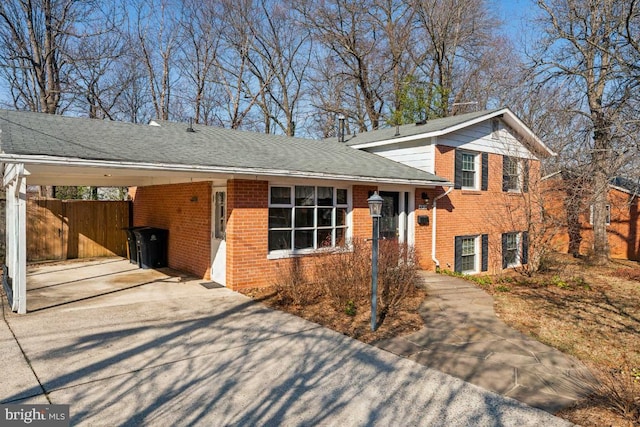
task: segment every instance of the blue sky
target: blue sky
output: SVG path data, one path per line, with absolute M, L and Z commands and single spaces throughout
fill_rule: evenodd
M 529 37 L 531 30 L 531 25 L 525 21 L 532 18 L 538 13 L 538 8 L 535 3 L 535 0 L 489 0 L 489 4 L 495 8 L 495 12 L 498 18 L 504 22 L 504 27 L 506 34 L 512 38 L 516 43 L 520 40 L 521 36 Z

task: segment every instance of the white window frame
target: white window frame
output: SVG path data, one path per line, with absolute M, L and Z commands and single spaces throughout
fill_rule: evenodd
M 510 232 L 508 233 L 503 233 L 508 236 L 511 235 L 515 236 L 515 259 L 512 263 L 508 263 L 506 268 L 510 268 L 517 267 L 521 265 L 522 247 L 521 248 L 522 242 L 522 232 Z M 504 252 L 503 255 L 504 258 Z
M 523 168 L 523 162 L 520 158 L 514 157 L 505 157 L 509 159 L 509 162 L 515 162 L 516 166 L 516 171 L 514 175 L 510 175 L 509 183 L 515 182 L 515 188 L 507 187 L 507 192 L 520 193 L 522 188 L 524 171 Z M 512 179 L 513 176 L 516 179 Z
M 472 270 L 466 270 L 462 269 L 462 263 L 463 265 L 462 259 L 460 264 L 461 266 L 461 273 L 466 274 L 471 274 L 479 272 L 479 264 L 481 256 L 480 245 L 480 235 L 474 236 L 462 236 L 461 247 L 461 255 L 460 253 L 461 258 L 465 256 L 463 254 L 464 240 L 466 239 L 473 240 L 474 252 L 473 257 L 474 255 L 474 265 Z
M 290 217 L 291 227 L 268 227 L 268 235 L 270 231 L 291 231 L 290 249 L 276 249 L 268 251 L 268 258 L 273 259 L 314 253 L 325 250 L 333 250 L 346 247 L 349 241 L 352 227 L 350 219 L 351 213 L 351 189 L 345 186 L 336 185 L 335 183 L 319 184 L 315 183 L 283 184 L 274 183 L 269 185 L 268 194 L 268 208 L 278 208 L 291 209 Z M 296 187 L 313 187 L 314 191 L 314 198 L 313 205 L 305 206 L 295 206 L 295 191 Z M 297 249 L 295 247 L 295 231 L 306 230 L 313 232 L 313 247 Z M 306 227 L 296 227 L 295 221 L 296 209 L 313 209 L 313 225 Z M 332 206 L 318 206 L 318 187 L 333 187 L 333 202 Z M 290 198 L 289 203 L 272 203 L 271 198 L 272 188 L 289 188 L 290 192 Z M 328 209 L 332 208 L 331 219 L 331 226 L 318 226 L 318 209 Z M 323 247 L 319 245 L 318 238 L 318 230 L 331 230 L 331 245 Z M 336 246 L 336 230 L 343 229 L 345 246 Z M 338 209 L 345 209 L 346 213 L 344 225 L 336 225 Z M 339 203 L 337 198 L 339 189 L 346 191 L 346 203 Z
M 480 176 L 482 171 L 480 161 L 481 158 L 480 153 L 476 152 L 466 151 L 461 151 L 460 169 L 462 185 L 461 188 L 463 190 L 472 190 L 476 191 L 480 189 Z M 464 169 L 464 156 L 473 156 L 474 172 L 474 186 L 464 186 L 464 173 L 469 171 Z

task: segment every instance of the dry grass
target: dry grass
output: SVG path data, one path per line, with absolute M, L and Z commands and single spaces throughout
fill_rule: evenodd
M 640 270 L 636 262 L 614 261 L 606 266 L 591 266 L 583 261 L 567 256 L 558 255 L 548 271 L 533 278 L 512 275 L 498 278 L 493 284 L 485 287 L 493 294 L 496 301 L 496 311 L 506 323 L 544 343 L 559 349 L 580 359 L 600 378 L 601 387 L 591 399 L 559 414 L 573 422 L 586 426 L 615 425 L 640 425 L 640 381 L 631 375 L 631 370 L 640 368 Z

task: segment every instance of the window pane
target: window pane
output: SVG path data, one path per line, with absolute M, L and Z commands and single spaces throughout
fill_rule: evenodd
M 291 228 L 291 208 L 269 208 L 269 228 Z
M 318 208 L 318 213 L 317 224 L 319 227 L 322 226 L 331 226 L 332 224 L 332 216 L 333 208 Z
M 332 241 L 332 229 L 321 229 L 317 231 L 317 237 L 318 247 L 320 248 L 325 247 L 329 247 L 333 246 Z
M 507 249 L 516 249 L 517 247 L 517 236 L 515 233 L 511 233 L 506 235 L 506 243 Z
M 295 230 L 295 236 L 294 249 L 300 249 L 313 248 L 314 246 L 313 237 L 314 239 L 314 230 Z
M 268 247 L 269 251 L 278 250 L 282 250 L 291 249 L 291 230 L 269 230 L 269 240 Z
M 314 208 L 296 208 L 295 213 L 295 227 L 314 227 Z
M 476 254 L 475 253 L 475 238 L 466 238 L 462 240 L 462 256 L 467 256 Z
M 317 205 L 320 206 L 333 206 L 333 187 L 317 187 L 318 194 L 318 198 Z
M 342 204 L 346 205 L 347 203 L 347 190 L 345 189 L 337 189 L 337 204 Z
M 314 186 L 295 186 L 295 202 L 296 206 L 313 206 L 315 202 L 314 197 Z
M 287 204 L 287 205 L 291 204 L 291 188 L 287 187 L 271 187 L 271 194 L 270 203 L 273 204 Z
M 347 209 L 343 208 L 337 208 L 336 211 L 336 226 L 342 226 L 346 225 Z
M 336 239 L 335 246 L 339 247 L 343 247 L 345 246 L 345 242 L 346 228 L 337 228 L 336 231 Z
M 466 256 L 463 256 L 462 259 L 461 267 L 462 271 L 474 271 L 475 269 L 475 255 L 470 255 Z
M 463 171 L 462 174 L 462 186 L 465 187 L 475 187 L 475 172 Z
M 466 171 L 475 171 L 475 155 L 469 154 L 464 154 L 463 152 L 462 157 L 462 169 Z

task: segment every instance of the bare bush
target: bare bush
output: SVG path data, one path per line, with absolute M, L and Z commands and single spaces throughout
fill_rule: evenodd
M 402 308 L 402 303 L 410 296 L 414 293 L 419 278 L 418 276 L 417 257 L 414 249 L 406 244 L 399 244 L 391 240 L 382 240 L 380 244 L 379 269 L 379 291 L 380 311 L 383 316 L 390 314 L 394 311 Z
M 595 375 L 599 383 L 595 388 L 593 396 L 596 402 L 605 407 L 620 415 L 631 422 L 631 425 L 640 425 L 640 367 L 633 367 L 627 363 L 622 368 L 616 369 L 594 369 Z
M 312 281 L 308 279 L 302 266 L 296 257 L 292 261 L 278 267 L 274 286 L 281 304 L 287 305 L 291 304 L 305 306 L 317 301 L 321 294 L 319 287 Z
M 324 292 L 330 299 L 336 309 L 342 311 L 352 307 L 356 310 L 367 305 L 370 297 L 371 263 L 371 245 L 363 240 L 355 240 L 349 245 L 351 249 L 329 255 L 323 258 L 316 266 L 316 276 L 321 285 Z

